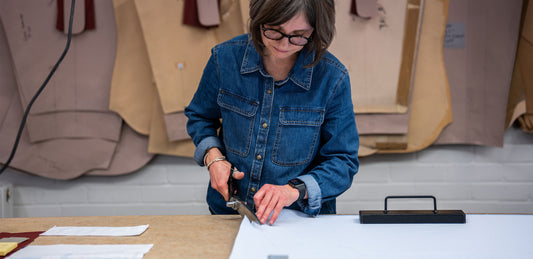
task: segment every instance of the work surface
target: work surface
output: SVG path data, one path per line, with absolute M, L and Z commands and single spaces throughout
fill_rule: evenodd
M 282 214 L 274 226 L 251 224 L 247 221 L 242 222 L 240 216 L 183 215 L 169 216 L 127 216 L 81 217 L 21 218 L 0 219 L 0 232 L 24 232 L 45 231 L 54 226 L 135 226 L 149 224 L 149 228 L 141 236 L 123 237 L 83 237 L 61 236 L 40 236 L 31 245 L 74 244 L 153 244 L 152 248 L 143 258 L 229 258 L 266 258 L 270 255 L 286 255 L 290 258 L 466 258 L 530 258 L 533 253 L 533 215 L 467 215 L 467 224 L 359 224 L 359 215 L 323 215 L 313 218 L 294 211 L 284 210 Z
M 241 217 L 236 215 L 221 216 L 201 215 L 176 215 L 174 216 L 117 216 L 95 217 L 54 217 L 32 218 L 16 218 L 0 219 L 0 232 L 26 232 L 45 231 L 55 226 L 131 226 L 149 224 L 149 228 L 141 236 L 125 237 L 87 237 L 55 236 L 40 236 L 31 245 L 74 244 L 155 244 L 144 258 L 228 258 L 230 253 L 241 222 Z

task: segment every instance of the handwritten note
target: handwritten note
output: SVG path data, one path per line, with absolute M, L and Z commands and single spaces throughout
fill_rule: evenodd
M 444 43 L 444 48 L 465 48 L 466 44 L 466 32 L 465 23 L 463 22 L 455 22 L 451 23 L 447 23 L 445 32 Z

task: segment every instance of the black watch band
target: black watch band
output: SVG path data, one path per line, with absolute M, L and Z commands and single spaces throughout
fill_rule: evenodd
M 303 200 L 306 194 L 306 186 L 304 182 L 297 178 L 293 178 L 295 179 L 291 179 L 288 183 L 290 186 L 298 190 L 299 191 L 299 195 L 298 200 Z

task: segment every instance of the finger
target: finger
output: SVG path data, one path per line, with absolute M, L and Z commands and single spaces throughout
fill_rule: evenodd
M 263 215 L 262 216 L 260 220 L 263 224 L 267 221 L 270 215 L 271 215 L 275 208 L 276 208 L 279 206 L 283 206 L 279 201 L 279 197 L 275 197 L 271 199 L 267 205 Z
M 271 192 L 267 192 L 262 199 L 257 202 L 256 203 L 257 210 L 256 214 L 262 224 L 264 224 L 266 221 L 269 215 L 266 210 L 268 205 L 271 203 L 272 198 L 272 194 Z
M 263 199 L 265 194 L 264 189 L 265 188 L 261 188 L 260 190 L 256 192 L 256 193 L 253 197 L 254 202 L 255 206 L 256 207 L 257 207 L 261 204 L 261 200 Z
M 227 202 L 229 199 L 229 192 L 227 183 L 223 184 L 219 184 L 212 182 L 211 187 L 219 192 L 223 197 Z
M 219 192 L 223 195 L 221 196 L 223 196 L 225 201 L 229 201 L 229 191 L 227 185 L 224 188 L 223 186 Z
M 210 172 L 211 183 L 211 187 L 219 192 L 227 202 L 229 199 L 229 193 L 227 181 L 229 176 L 229 172 L 226 168 L 222 167 L 216 167 L 218 168 L 213 168 Z
M 242 172 L 238 171 L 234 171 L 232 175 L 234 179 L 240 180 L 243 179 L 245 174 Z
M 263 216 L 263 215 L 265 211 L 266 207 L 270 201 L 272 196 L 271 195 L 270 193 L 265 193 L 265 194 L 261 199 L 256 202 L 256 207 L 257 209 L 256 213 L 259 219 L 260 218 Z
M 273 212 L 269 222 L 269 225 L 273 225 L 276 221 L 282 210 L 284 206 L 280 203 L 278 201 L 278 203 Z

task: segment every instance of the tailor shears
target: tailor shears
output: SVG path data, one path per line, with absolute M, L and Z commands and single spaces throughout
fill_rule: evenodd
M 226 203 L 226 207 L 230 207 L 238 212 L 242 217 L 246 216 L 250 222 L 256 222 L 260 224 L 260 221 L 252 210 L 246 206 L 246 203 L 239 198 L 236 192 L 237 190 L 237 180 L 233 178 L 233 174 L 234 174 L 236 170 L 234 166 L 232 166 L 231 173 L 229 177 L 228 182 L 229 199 Z

